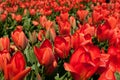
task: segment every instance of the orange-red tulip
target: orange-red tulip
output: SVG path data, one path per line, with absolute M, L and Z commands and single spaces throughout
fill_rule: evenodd
M 4 50 L 5 51 L 0 51 L 0 71 L 3 70 L 4 70 L 5 66 L 8 62 L 9 60 L 10 62 L 10 56 L 9 52 Z
M 6 50 L 9 51 L 10 47 L 10 41 L 8 37 L 2 37 L 4 38 L 0 38 L 0 51 Z
M 25 49 L 28 43 L 28 39 L 27 38 L 22 30 L 22 26 L 17 26 L 15 30 L 11 33 L 12 40 L 13 40 L 18 49 L 22 50 Z

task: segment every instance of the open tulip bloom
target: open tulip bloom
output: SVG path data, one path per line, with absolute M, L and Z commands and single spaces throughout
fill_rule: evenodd
M 120 0 L 0 0 L 0 80 L 120 80 Z

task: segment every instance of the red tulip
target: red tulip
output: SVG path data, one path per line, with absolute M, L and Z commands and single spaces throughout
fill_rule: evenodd
M 65 36 L 70 35 L 71 27 L 70 23 L 68 21 L 64 22 L 60 21 L 62 22 L 59 22 L 59 30 L 60 34 Z
M 17 51 L 12 57 L 10 60 L 10 62 L 5 66 L 4 73 L 5 80 L 23 80 L 26 75 L 30 72 L 31 68 L 29 66 L 26 70 L 25 67 L 25 61 L 24 57 L 20 51 Z
M 109 40 L 112 38 L 113 34 L 113 30 L 111 30 L 109 25 L 106 21 L 106 23 L 100 26 L 98 26 L 97 30 L 97 34 L 98 40 L 102 41 Z
M 117 19 L 116 19 L 113 17 L 109 17 L 107 20 L 109 24 L 111 29 L 114 29 L 115 28 L 117 23 Z
M 50 36 L 54 42 L 55 36 L 56 38 L 56 33 L 54 28 L 52 28 L 54 27 L 50 28 Z
M 78 9 L 77 14 L 80 20 L 85 20 L 86 16 L 88 15 L 88 11 L 86 10 L 79 10 Z
M 104 57 L 104 59 L 102 59 L 102 65 L 100 64 L 104 69 L 103 71 L 102 69 L 102 72 L 98 80 L 116 80 L 115 77 L 114 73 L 117 71 L 118 72 L 120 72 L 120 66 L 119 62 L 120 64 L 119 58 L 120 60 L 120 52 L 119 48 L 118 48 L 114 46 L 110 46 L 108 49 L 108 50 L 107 54 L 103 54 L 106 55 L 109 55 L 105 57 L 105 56 Z
M 18 49 L 22 50 L 25 49 L 28 43 L 28 39 L 27 38 L 22 30 L 22 26 L 17 26 L 17 27 L 11 34 L 11 36 L 14 42 Z
M 40 64 L 45 66 L 45 70 L 47 74 L 52 74 L 52 73 L 57 66 L 57 63 L 54 55 L 52 49 L 52 45 L 48 39 L 46 39 L 42 44 L 40 47 L 41 48 L 39 48 L 35 46 L 34 47 L 34 52 Z
M 0 71 L 3 70 L 4 70 L 5 66 L 10 60 L 10 55 L 8 51 L 0 51 Z
M 29 11 L 31 16 L 34 16 L 36 13 L 35 9 L 30 9 Z
M 22 16 L 21 15 L 17 15 L 16 14 L 15 19 L 17 22 L 21 22 L 22 20 Z
M 101 74 L 102 72 L 103 74 L 104 70 L 105 72 L 109 64 L 110 56 L 111 55 L 104 53 L 106 52 L 102 52 L 102 54 L 100 54 L 100 60 L 99 69 L 98 67 L 97 73 Z
M 114 46 L 110 46 L 108 49 L 108 54 L 110 54 L 110 56 L 109 65 L 112 66 L 112 70 L 120 72 L 120 63 L 119 65 L 120 61 L 120 52 L 119 48 L 118 48 Z
M 83 27 L 77 30 L 72 36 L 71 38 L 71 46 L 72 46 L 72 48 L 77 49 L 80 45 L 86 45 L 87 43 L 92 43 L 92 37 L 94 34 L 92 33 L 92 31 L 94 31 L 94 28 L 91 27 L 91 28 L 88 27 L 87 29 L 84 25 Z M 91 32 L 91 33 L 90 33 Z
M 98 23 L 102 18 L 103 20 L 103 15 L 101 13 L 94 10 L 92 14 L 93 23 Z M 97 16 L 97 17 L 96 18 L 96 16 Z
M 54 55 L 52 50 L 52 46 L 49 40 L 45 40 L 40 47 L 41 48 L 39 48 L 35 46 L 34 48 L 34 52 L 40 64 L 47 66 L 51 64 L 52 63 L 54 59 Z
M 69 53 L 70 47 L 70 43 L 69 45 L 70 38 L 69 41 L 65 40 L 63 37 L 57 36 L 55 38 L 54 45 L 54 49 L 56 54 L 61 58 L 67 58 Z
M 1 14 L 0 17 L 0 21 L 5 21 L 7 17 L 7 15 L 5 14 Z
M 10 41 L 8 37 L 2 37 L 4 38 L 0 38 L 0 51 L 6 50 L 9 51 L 10 47 Z
M 38 34 L 38 40 L 41 41 L 43 40 L 43 37 L 45 37 L 45 31 L 44 30 L 40 30 Z
M 33 20 L 32 23 L 34 26 L 38 26 L 39 24 L 37 21 Z
M 98 67 L 99 63 L 100 52 L 99 48 L 93 45 L 89 44 L 90 45 L 82 46 L 81 46 L 76 50 L 75 51 L 72 55 L 70 59 L 70 63 L 68 64 L 69 63 L 64 63 L 64 66 L 65 70 L 70 71 L 74 79 L 75 80 L 86 80 L 90 78 L 96 71 Z
M 46 16 L 40 16 L 39 21 L 43 28 L 44 26 L 45 28 L 45 22 L 46 24 L 47 20 Z
M 68 20 L 69 15 L 67 11 L 66 13 L 62 13 L 60 14 L 60 18 L 64 21 L 68 21 Z
M 116 80 L 115 75 L 114 77 L 114 73 L 111 69 L 107 69 L 106 71 L 101 74 L 98 80 Z

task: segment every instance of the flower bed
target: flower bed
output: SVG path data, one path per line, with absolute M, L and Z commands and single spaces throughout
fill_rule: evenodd
M 120 0 L 0 0 L 0 76 L 1 80 L 119 80 L 120 78 L 120 20 Z

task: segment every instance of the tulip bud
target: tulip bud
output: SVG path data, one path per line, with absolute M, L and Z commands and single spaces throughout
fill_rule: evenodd
M 31 16 L 34 16 L 36 13 L 35 9 L 30 9 L 29 11 Z
M 22 16 L 20 15 L 16 15 L 15 19 L 17 22 L 21 22 L 22 20 Z
M 6 20 L 7 16 L 6 14 L 1 14 L 0 17 L 0 21 L 4 21 L 3 22 Z
M 0 38 L 0 51 L 6 50 L 9 51 L 10 47 L 10 42 L 8 37 L 2 37 L 4 38 Z
M 40 24 L 38 22 L 34 20 L 33 22 L 32 20 L 32 24 L 35 26 L 38 26 Z
M 70 18 L 70 23 L 73 28 L 74 30 L 76 26 L 76 21 L 74 17 L 72 15 Z
M 45 31 L 44 30 L 40 30 L 38 34 L 38 40 L 41 41 L 42 41 L 44 36 L 45 36 Z
M 37 40 L 36 31 L 31 32 L 33 33 L 29 32 L 29 38 L 32 44 L 34 44 Z
M 28 43 L 28 39 L 27 38 L 22 30 L 22 27 L 21 26 L 17 26 L 17 27 L 11 34 L 11 38 L 12 36 L 13 41 L 17 47 L 18 49 L 23 50 L 25 49 Z
M 9 60 L 10 62 L 10 57 L 11 59 L 9 52 L 7 51 L 1 51 L 0 54 L 0 71 L 3 70 L 4 70 L 5 66 L 8 62 Z

